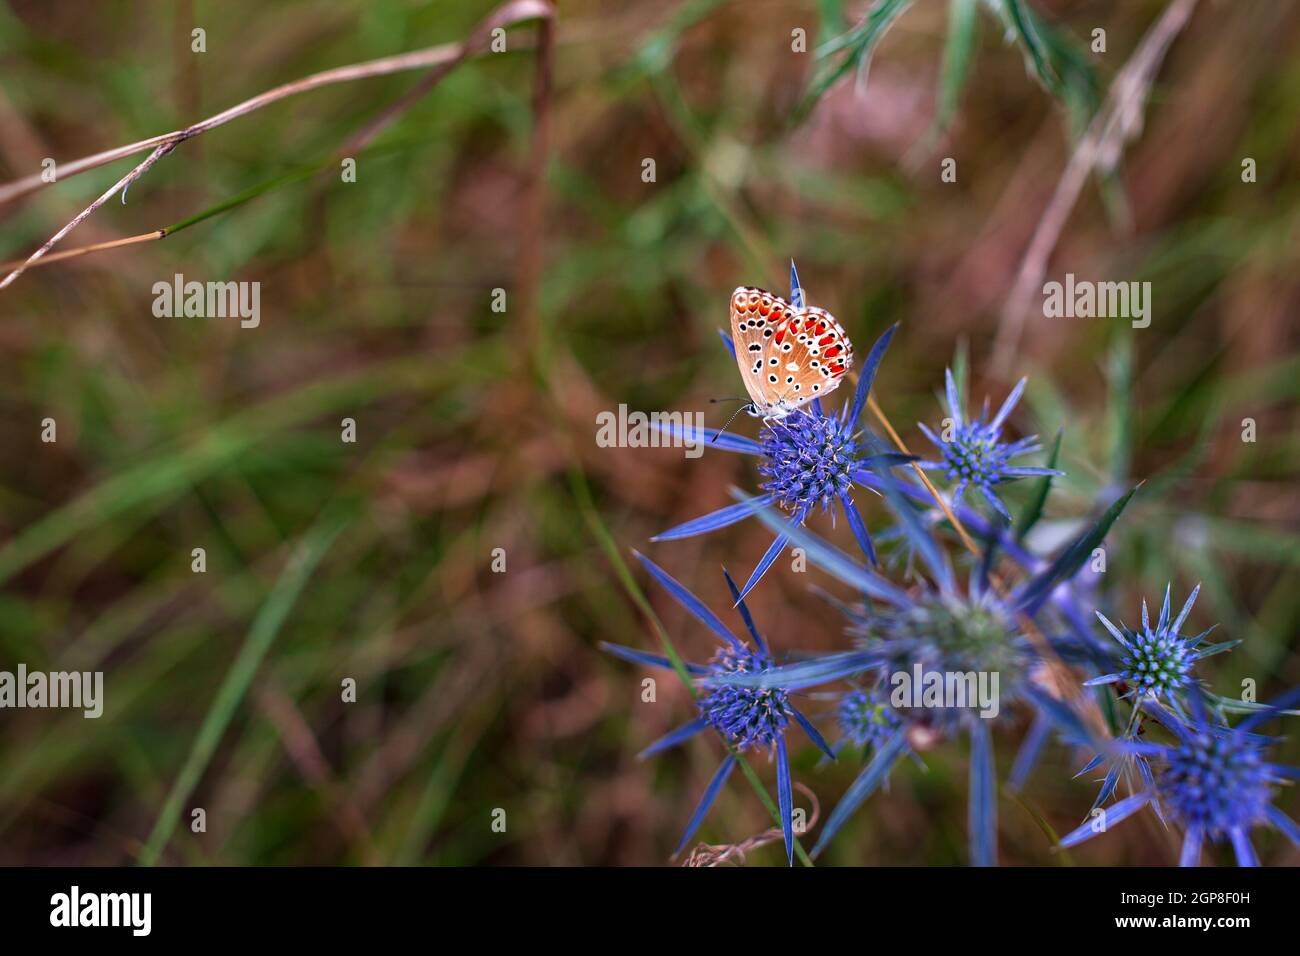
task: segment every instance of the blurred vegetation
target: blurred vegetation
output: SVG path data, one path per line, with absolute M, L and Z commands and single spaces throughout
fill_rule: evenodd
M 474 58 L 454 71 L 359 156 L 356 183 L 298 173 L 319 163 L 419 80 L 417 72 L 342 84 L 267 107 L 181 146 L 64 241 L 73 246 L 147 232 L 252 192 L 247 201 L 164 240 L 33 269 L 1 293 L 0 668 L 104 669 L 107 707 L 98 722 L 67 711 L 6 711 L 0 719 L 0 863 L 188 863 L 657 864 L 665 861 L 720 753 L 708 739 L 645 764 L 634 753 L 687 715 L 687 690 L 661 678 L 657 704 L 640 703 L 640 673 L 595 651 L 600 639 L 655 649 L 658 637 L 614 559 L 669 526 L 727 503 L 730 485 L 755 486 L 752 463 L 735 455 L 595 447 L 595 414 L 611 408 L 718 410 L 706 400 L 739 393 L 734 365 L 716 340 L 734 285 L 782 286 L 782 263 L 793 255 L 812 303 L 832 309 L 858 344 L 901 321 L 875 392 L 909 444 L 925 445 L 912 423 L 940 419 L 934 391 L 960 342 L 969 350 L 970 395 L 1000 397 L 1020 374 L 1030 374 L 1029 407 L 1015 423 L 1061 439 L 1062 478 L 1035 543 L 1048 548 L 1122 485 L 1147 480 L 1113 534 L 1099 601 L 1132 618 L 1140 596 L 1206 585 L 1193 622 L 1244 644 L 1208 668 L 1219 694 L 1257 680 L 1261 699 L 1300 681 L 1300 465 L 1297 234 L 1300 227 L 1300 5 L 1202 3 L 1161 68 L 1145 122 L 1111 183 L 1088 187 L 1053 255 L 1049 274 L 1152 281 L 1153 325 L 1030 318 L 1009 380 L 990 377 L 989 348 L 1025 245 L 1098 98 L 1165 5 L 1159 2 L 882 3 L 683 0 L 669 4 L 573 0 L 557 23 L 540 230 L 527 214 L 536 123 L 534 27 L 512 28 L 507 52 Z M 408 0 L 171 3 L 10 0 L 0 6 L 0 179 L 174 129 L 313 71 L 462 39 L 494 4 Z M 962 755 L 937 750 L 927 772 L 903 767 L 827 851 L 829 863 L 952 864 L 965 859 Z M 1075 826 L 1096 793 L 1075 756 L 1053 745 L 1022 798 L 1001 800 L 1001 858 L 1008 863 L 1063 863 L 1043 829 Z M 131 167 L 122 160 L 6 206 L 0 259 L 23 258 Z M 649 547 L 652 556 L 718 608 L 726 607 L 717 564 L 747 573 L 769 540 L 752 521 L 708 537 Z M 750 600 L 777 649 L 842 647 L 836 615 L 779 565 Z M 260 281 L 262 323 L 153 317 L 151 286 L 174 276 Z M 1174 837 L 1147 822 L 1072 853 L 1074 863 L 1155 864 L 1173 860 Z M 710 842 L 739 842 L 770 825 L 763 803 L 736 777 L 700 832 Z M 819 771 L 812 751 L 798 754 L 796 773 L 829 806 L 858 771 L 851 761 Z M 661 594 L 645 590 L 683 656 L 705 654 L 708 637 Z M 1296 862 L 1295 850 L 1261 839 L 1264 862 Z M 189 808 L 207 809 L 207 833 L 189 832 Z M 957 159 L 957 183 L 939 181 L 942 158 Z M 39 441 L 44 417 L 58 421 L 58 443 Z M 189 52 L 193 27 L 207 30 L 207 52 Z M 357 443 L 340 442 L 342 418 L 357 420 Z M 194 547 L 207 549 L 207 573 L 190 572 Z M 534 291 L 527 259 L 540 248 L 543 266 Z M 779 862 L 775 845 L 749 854 L 752 863 Z M 1242 183 L 1242 158 L 1256 160 L 1258 182 Z M 1087 39 L 1104 28 L 1108 52 L 1092 54 Z M 1258 442 L 1241 442 L 1244 417 L 1257 421 Z M 357 703 L 339 699 L 346 677 L 358 681 Z M 491 572 L 492 549 L 506 551 L 507 573 Z M 808 31 L 807 53 L 791 51 L 794 29 Z M 491 831 L 493 809 L 507 810 L 507 832 Z M 750 761 L 772 793 L 773 768 Z

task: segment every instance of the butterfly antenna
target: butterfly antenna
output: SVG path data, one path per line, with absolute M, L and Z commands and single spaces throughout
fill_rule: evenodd
M 712 439 L 710 443 L 716 443 L 717 439 L 723 434 L 738 415 L 745 410 L 753 407 L 753 402 L 745 401 L 732 415 Z M 715 403 L 726 401 L 744 401 L 743 399 L 711 399 L 710 402 Z

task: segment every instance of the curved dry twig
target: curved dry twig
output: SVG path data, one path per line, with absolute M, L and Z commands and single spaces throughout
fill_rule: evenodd
M 712 845 L 705 843 L 698 843 L 681 865 L 685 867 L 714 867 L 733 862 L 737 865 L 744 865 L 746 861 L 746 852 L 784 839 L 784 831 L 779 827 L 772 827 L 737 844 Z M 805 831 L 811 830 L 819 819 L 820 805 L 814 792 L 804 784 L 795 781 L 794 786 L 807 797 L 811 805 L 810 817 L 805 826 Z
M 550 0 L 510 0 L 479 24 L 466 40 L 324 71 L 274 88 L 187 127 L 55 166 L 56 182 L 149 149 L 151 154 L 59 231 L 0 282 L 2 290 L 108 200 L 127 187 L 163 157 L 175 149 L 180 143 L 282 99 L 332 84 L 433 66 L 431 73 L 363 130 L 360 142 L 368 143 L 461 62 L 485 47 L 494 31 L 532 19 L 552 20 L 556 12 Z M 0 205 L 49 185 L 40 173 L 0 186 Z
M 1089 176 L 1096 169 L 1114 168 L 1123 144 L 1141 132 L 1144 103 L 1169 46 L 1187 24 L 1198 0 L 1177 0 L 1168 6 L 1112 83 L 1106 105 L 1099 110 L 1072 155 L 1030 241 L 1005 306 L 993 348 L 993 367 L 997 375 L 1006 376 L 1014 358 L 1035 291 L 1040 287 L 1051 254 Z
M 50 249 L 101 206 L 120 191 L 126 188 L 165 155 L 175 149 L 180 140 L 157 146 L 144 161 L 139 164 L 56 233 L 19 266 L 11 271 L 5 279 L 0 282 L 0 289 L 4 289 L 14 281 L 33 263 L 45 255 Z

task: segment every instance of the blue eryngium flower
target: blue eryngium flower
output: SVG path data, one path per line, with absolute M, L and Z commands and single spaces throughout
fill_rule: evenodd
M 842 695 L 836 711 L 837 722 L 844 737 L 837 746 L 837 750 L 846 742 L 863 749 L 882 743 L 892 736 L 902 721 L 876 691 L 856 688 Z
M 640 754 L 643 758 L 676 746 L 707 727 L 713 727 L 729 745 L 729 751 L 706 790 L 675 852 L 680 854 L 698 828 L 735 765 L 735 752 L 757 747 L 775 751 L 778 783 L 778 803 L 788 860 L 793 863 L 793 809 L 792 786 L 785 733 L 792 719 L 822 751 L 834 760 L 834 753 L 814 726 L 791 702 L 789 691 L 781 687 L 745 688 L 718 686 L 707 689 L 698 699 L 699 717 L 651 744 Z M 682 606 L 724 641 L 708 665 L 686 664 L 687 672 L 698 677 L 767 673 L 774 668 L 773 659 L 730 575 L 723 571 L 742 620 L 754 642 L 753 648 L 736 637 L 698 598 L 649 559 L 637 553 L 642 565 Z M 667 658 L 604 642 L 601 648 L 627 661 L 672 669 L 672 663 Z
M 989 555 L 974 574 L 965 594 L 960 593 L 948 559 L 911 509 L 902 506 L 892 481 L 881 485 L 912 545 L 932 578 L 906 591 L 802 527 L 790 531 L 792 542 L 804 550 L 809 560 L 879 606 L 850 615 L 850 624 L 861 640 L 857 649 L 813 657 L 758 673 L 707 675 L 700 681 L 707 686 L 761 689 L 778 686 L 789 693 L 870 672 L 883 677 L 885 686 L 899 690 L 895 675 L 921 673 L 998 675 L 998 719 L 1011 716 L 1005 704 L 1015 698 L 1033 707 L 1036 715 L 1034 751 L 1053 727 L 1074 740 L 1088 740 L 1088 730 L 1066 705 L 1048 697 L 1033 680 L 1040 662 L 1018 625 L 1013 609 L 988 587 Z M 905 698 L 890 705 L 899 722 L 877 741 L 872 758 L 829 816 L 811 853 L 816 856 L 910 751 L 909 734 L 912 730 L 967 735 L 970 745 L 969 841 L 971 862 L 978 866 L 995 864 L 997 824 L 995 766 L 990 720 L 979 717 L 980 706 L 964 707 L 943 699 L 935 706 Z M 759 509 L 762 520 L 771 524 L 770 509 Z
M 1271 739 L 1252 733 L 1254 727 L 1300 701 L 1300 687 L 1293 689 L 1268 707 L 1248 716 L 1234 728 L 1212 723 L 1199 689 L 1193 685 L 1188 694 L 1192 717 L 1190 724 L 1148 697 L 1140 705 L 1159 720 L 1175 738 L 1170 745 L 1117 741 L 1115 747 L 1151 760 L 1155 767 L 1143 790 L 1112 805 L 1103 816 L 1089 821 L 1064 837 L 1060 844 L 1069 848 L 1107 830 L 1148 804 L 1185 830 L 1179 865 L 1197 866 L 1204 840 L 1232 843 L 1239 866 L 1255 866 L 1259 863 L 1248 833 L 1257 826 L 1268 824 L 1283 832 L 1295 845 L 1300 846 L 1300 826 L 1272 804 L 1274 785 L 1285 779 L 1300 779 L 1300 768 L 1272 763 L 1265 758 Z
M 662 426 L 671 433 L 724 450 L 758 456 L 762 494 L 676 526 L 654 537 L 653 541 L 671 540 L 705 534 L 734 524 L 752 515 L 752 505 L 776 504 L 790 515 L 789 526 L 800 526 L 816 507 L 825 512 L 838 503 L 861 547 L 874 563 L 875 554 L 868 529 L 853 497 L 855 486 L 869 485 L 873 467 L 898 465 L 916 460 L 915 456 L 891 452 L 871 453 L 859 423 L 876 371 L 897 327 L 891 327 L 878 338 L 865 361 L 853 398 L 843 404 L 838 414 L 826 415 L 819 399 L 783 418 L 764 422 L 758 441 L 713 429 L 688 434 L 679 425 Z M 739 597 L 746 597 L 784 550 L 789 537 L 779 533 L 739 592 Z M 791 271 L 791 303 L 803 302 L 803 294 L 792 262 Z M 734 345 L 724 333 L 723 339 L 734 359 Z
M 1118 658 L 1115 671 L 1086 681 L 1085 686 L 1120 683 L 1127 686 L 1124 696 L 1163 698 L 1173 700 L 1193 682 L 1191 667 L 1201 659 L 1227 650 L 1241 642 L 1236 641 L 1215 645 L 1200 646 L 1213 627 L 1193 637 L 1182 638 L 1181 629 L 1192 609 L 1200 590 L 1198 583 L 1175 620 L 1170 620 L 1170 585 L 1166 587 L 1163 605 L 1155 629 L 1151 627 L 1146 600 L 1142 604 L 1142 631 L 1128 631 L 1122 623 L 1117 627 L 1098 610 L 1096 616 L 1124 651 Z
M 1183 702 L 1195 681 L 1191 669 L 1197 661 L 1236 646 L 1240 641 L 1202 646 L 1205 637 L 1213 630 L 1212 626 L 1194 637 L 1182 638 L 1181 630 L 1194 605 L 1200 589 L 1199 584 L 1194 588 L 1178 616 L 1171 621 L 1170 588 L 1168 583 L 1156 627 L 1152 628 L 1146 601 L 1142 602 L 1142 630 L 1130 632 L 1122 623 L 1117 627 L 1098 610 L 1094 613 L 1121 648 L 1112 663 L 1113 671 L 1084 682 L 1084 686 L 1118 684 L 1124 697 L 1134 700 L 1133 713 L 1119 739 L 1123 741 L 1132 740 L 1139 727 L 1140 700 L 1161 700 L 1173 708 L 1179 719 L 1188 720 Z M 1120 753 L 1100 753 L 1075 776 L 1081 776 L 1111 757 L 1110 766 L 1094 803 L 1094 808 L 1100 806 L 1112 796 L 1131 756 L 1145 780 L 1151 779 L 1151 771 L 1145 756 Z
M 1008 702 L 1024 697 L 1035 662 L 1026 639 L 997 597 L 972 580 L 970 597 L 924 587 L 901 604 L 880 609 L 860 632 L 858 660 L 827 661 L 828 667 L 810 679 L 820 683 L 868 669 L 880 674 L 889 695 L 889 721 L 875 730 L 876 755 L 829 817 L 813 852 L 819 852 L 888 774 L 894 764 L 910 752 L 907 742 L 910 730 L 969 736 L 971 751 L 969 804 L 971 860 L 976 865 L 992 865 L 996 859 L 996 821 L 993 748 L 989 725 L 1012 717 Z M 940 679 L 966 674 L 986 688 L 991 675 L 996 681 L 992 703 L 996 716 L 983 715 L 975 696 L 961 702 L 943 699 L 916 706 L 922 695 L 912 682 L 923 675 Z M 772 677 L 783 680 L 783 672 L 792 672 L 789 684 L 797 688 L 803 686 L 798 664 L 776 669 Z
M 1010 523 L 1011 515 L 993 489 L 996 485 L 1024 477 L 1065 474 L 1053 468 L 1012 465 L 1011 459 L 1042 450 L 1035 435 L 1010 443 L 1000 442 L 1001 428 L 1023 393 L 1027 380 L 1020 380 L 992 419 L 987 421 L 988 413 L 987 401 L 979 418 L 966 418 L 951 371 L 945 369 L 946 399 L 951 420 L 952 438 L 946 442 L 923 424 L 918 424 L 927 437 L 941 452 L 941 461 L 923 462 L 921 467 L 931 470 L 943 470 L 950 482 L 954 482 L 953 502 L 960 502 L 967 489 L 973 486 L 1003 519 Z
M 771 421 L 760 433 L 762 452 L 758 470 L 763 477 L 761 488 L 783 509 L 793 514 L 805 513 L 819 505 L 825 512 L 832 503 L 850 494 L 854 483 L 853 472 L 862 454 L 849 428 L 843 427 L 838 418 L 796 411 L 785 418 Z

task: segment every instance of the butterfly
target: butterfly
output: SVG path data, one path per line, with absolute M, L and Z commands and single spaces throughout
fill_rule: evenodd
M 754 287 L 739 287 L 733 292 L 730 304 L 732 340 L 740 375 L 751 400 L 748 410 L 753 417 L 780 419 L 809 402 L 833 392 L 853 363 L 853 347 L 840 323 L 824 309 L 804 306 L 802 290 L 794 283 L 795 306 L 775 294 Z

